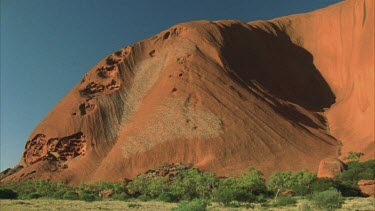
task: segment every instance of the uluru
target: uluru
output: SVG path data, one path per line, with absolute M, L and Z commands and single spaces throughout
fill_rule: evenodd
M 202 170 L 214 172 L 219 176 L 239 176 L 251 165 L 269 177 L 276 170 L 300 170 L 305 168 L 317 173 L 320 161 L 329 158 L 339 158 L 351 151 L 364 153 L 363 160 L 374 159 L 374 0 L 347 0 L 312 12 L 287 16 L 274 19 L 245 22 L 235 20 L 193 21 L 175 25 L 149 38 L 121 48 L 101 60 L 87 72 L 79 83 L 58 103 L 36 127 L 26 142 L 24 152 L 17 167 L 5 176 L 0 181 L 14 181 L 40 178 L 78 184 L 82 181 L 92 183 L 100 180 L 115 181 L 129 179 L 165 163 L 189 163 Z

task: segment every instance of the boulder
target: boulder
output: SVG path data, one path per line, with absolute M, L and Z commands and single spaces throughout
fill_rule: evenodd
M 338 175 L 343 171 L 344 171 L 345 165 L 342 161 L 336 158 L 328 158 L 324 159 L 320 162 L 318 170 L 318 178 L 324 178 L 322 177 L 332 178 Z
M 368 196 L 373 197 L 374 199 L 375 195 L 375 180 L 360 180 L 358 183 L 359 189 L 360 189 L 362 194 Z
M 99 192 L 99 197 L 104 198 L 108 198 L 113 194 L 113 190 L 109 189 L 106 189 Z

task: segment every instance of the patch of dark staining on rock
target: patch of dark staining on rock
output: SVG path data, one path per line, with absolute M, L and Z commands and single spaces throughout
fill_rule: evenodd
M 93 82 L 91 82 L 87 84 L 84 88 L 80 90 L 81 95 L 92 95 L 94 94 L 103 92 L 105 88 L 104 85 Z
M 65 163 L 71 160 L 76 157 L 80 156 L 84 156 L 86 152 L 86 146 L 87 142 L 85 136 L 81 131 L 77 133 L 63 137 L 47 138 L 45 134 L 38 134 L 33 138 L 26 143 L 25 150 L 23 156 L 25 163 L 29 165 L 33 164 L 37 162 L 46 160 L 50 163 L 54 163 L 55 165 L 60 167 L 67 164 Z
M 110 65 L 114 65 L 120 62 L 121 60 L 121 58 L 119 58 L 113 55 L 109 55 L 106 59 L 106 64 L 112 66 Z
M 116 51 L 114 54 L 119 57 L 120 57 L 124 56 L 124 52 L 121 48 L 120 50 Z
M 118 71 L 117 72 L 117 67 L 113 65 L 111 66 L 102 66 L 97 69 L 97 75 L 101 78 L 108 78 L 114 76 Z
M 156 56 L 155 55 L 155 50 L 153 50 L 149 52 L 149 55 L 152 57 Z
M 103 94 L 108 94 L 113 91 L 119 89 L 121 84 L 117 80 L 109 78 L 105 81 L 110 81 L 106 84 L 100 84 L 95 82 L 91 82 L 79 90 L 80 94 L 88 100 L 85 101 L 88 101 L 94 98 Z
M 172 93 L 177 91 L 177 88 L 173 88 L 172 91 Z
M 245 100 L 244 96 L 234 87 L 231 85 L 229 86 L 231 90 L 235 92 L 242 100 Z
M 30 172 L 23 176 L 26 177 L 27 177 L 33 174 L 38 173 L 36 172 L 38 171 L 34 170 Z
M 188 58 L 192 55 L 189 53 L 187 53 L 187 54 L 178 58 L 177 59 L 177 63 L 182 65 L 187 63 Z
M 118 89 L 121 87 L 117 84 L 116 80 L 112 79 L 110 83 L 106 85 L 106 88 L 110 90 Z
M 167 32 L 163 35 L 163 39 L 165 40 L 169 38 L 171 33 L 169 31 Z
M 80 104 L 79 108 L 81 116 L 85 115 L 90 112 L 94 110 L 96 107 L 96 105 L 92 103 L 90 103 L 89 101 L 81 104 Z

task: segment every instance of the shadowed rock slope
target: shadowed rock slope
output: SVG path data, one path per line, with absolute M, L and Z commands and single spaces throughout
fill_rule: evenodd
M 191 163 L 202 170 L 213 171 L 222 176 L 240 175 L 250 164 L 268 175 L 277 170 L 298 170 L 305 168 L 316 171 L 321 160 L 327 157 L 337 157 L 342 144 L 342 151 L 362 151 L 373 157 L 374 125 L 374 19 L 374 1 L 351 0 L 309 13 L 284 17 L 268 21 L 258 21 L 247 23 L 239 21 L 197 21 L 179 24 L 151 38 L 121 49 L 105 58 L 92 68 L 74 88 L 58 104 L 35 129 L 27 142 L 20 163 L 24 168 L 6 177 L 2 181 L 30 178 L 42 178 L 65 181 L 78 185 L 81 181 L 92 182 L 102 179 L 113 181 L 130 178 L 164 163 Z

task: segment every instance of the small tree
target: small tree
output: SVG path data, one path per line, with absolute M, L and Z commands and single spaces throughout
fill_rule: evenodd
M 278 171 L 273 174 L 270 178 L 267 188 L 275 194 L 275 201 L 276 201 L 280 193 L 288 189 L 291 189 L 295 191 L 297 195 L 306 195 L 312 192 L 313 188 L 313 183 L 316 181 L 317 177 L 315 173 L 309 173 L 307 169 L 303 169 L 302 171 L 296 172 L 287 171 L 285 172 L 280 172 Z
M 143 194 L 145 193 L 147 188 L 146 181 L 147 180 L 145 176 L 143 175 L 139 175 L 132 181 L 127 185 L 127 189 L 129 190 L 129 193 L 134 194 Z
M 285 190 L 292 186 L 292 182 L 291 178 L 292 172 L 289 171 L 285 172 L 276 171 L 270 178 L 270 179 L 267 186 L 268 190 L 273 192 L 275 201 L 276 201 L 280 193 Z
M 358 161 L 360 158 L 361 157 L 365 154 L 361 152 L 356 152 L 350 151 L 349 153 L 348 151 L 348 156 L 347 156 L 342 159 L 346 160 L 353 161 Z
M 218 185 L 214 190 L 213 194 L 214 198 L 215 201 L 220 203 L 224 205 L 225 206 L 229 206 L 232 201 L 247 202 L 252 202 L 256 200 L 255 195 L 254 195 L 250 192 L 246 191 L 246 189 L 240 187 L 239 183 L 239 179 L 237 178 L 230 177 L 230 178 L 223 179 L 219 181 Z
M 136 177 L 133 181 L 128 184 L 127 187 L 130 192 L 134 194 L 140 194 L 145 195 L 149 197 L 154 198 L 158 197 L 161 193 L 166 191 L 169 189 L 168 180 L 167 178 L 162 177 L 158 176 L 154 177 L 146 177 L 145 175 L 141 175 Z
M 245 174 L 242 175 L 238 180 L 238 187 L 245 189 L 246 191 L 254 194 L 264 192 L 266 189 L 265 180 L 263 175 L 262 172 L 259 171 L 252 167 L 249 167 Z
M 169 180 L 166 178 L 159 176 L 157 177 L 155 177 L 148 181 L 148 186 L 146 195 L 148 195 L 152 198 L 156 198 L 162 193 L 168 190 L 169 189 L 169 185 L 168 184 Z
M 314 183 L 317 179 L 317 175 L 314 173 L 309 173 L 307 169 L 303 169 L 302 171 L 292 173 L 291 177 L 290 179 L 295 182 L 291 182 L 292 184 L 290 188 L 291 189 L 295 191 L 296 195 L 306 195 L 312 193 L 313 189 L 313 185 Z
M 200 172 L 196 169 L 188 169 L 188 170 L 180 172 L 176 178 L 175 184 L 172 184 L 171 189 L 172 193 L 177 195 L 181 198 L 190 200 L 196 198 L 210 198 L 212 194 L 212 190 L 216 185 L 217 181 L 217 177 L 214 173 Z

